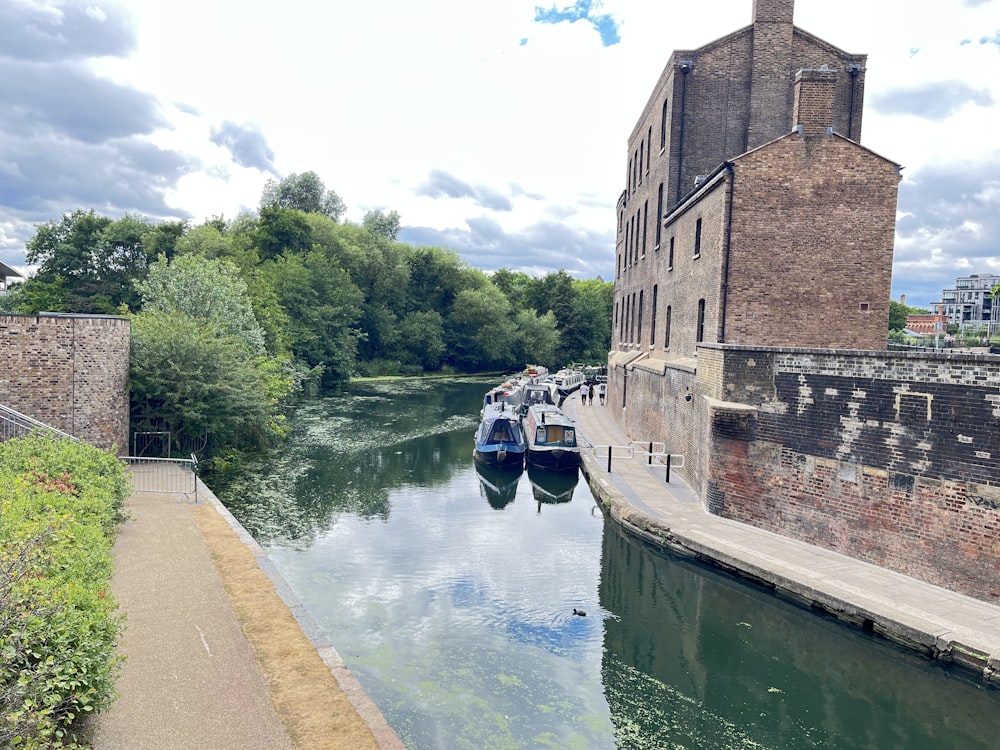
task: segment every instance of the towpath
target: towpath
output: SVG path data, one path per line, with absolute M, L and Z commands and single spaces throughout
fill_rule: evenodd
M 584 469 L 595 495 L 609 505 L 612 517 L 631 533 L 663 546 L 701 559 L 773 587 L 778 593 L 811 606 L 816 606 L 888 638 L 972 670 L 987 680 L 1000 682 L 1000 607 L 822 548 L 708 513 L 696 493 L 673 472 L 668 485 L 664 465 L 649 465 L 646 459 L 612 459 L 611 472 L 607 472 L 607 453 L 584 450 Z M 572 395 L 563 408 L 575 420 L 587 446 L 627 445 L 628 439 L 612 417 L 611 407 L 580 404 L 579 395 Z

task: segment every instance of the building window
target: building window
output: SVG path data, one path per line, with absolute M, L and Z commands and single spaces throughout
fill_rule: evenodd
M 632 176 L 633 174 L 633 161 L 630 159 L 628 163 L 627 188 L 627 193 L 632 192 L 633 188 Z
M 650 159 L 652 148 L 652 127 L 648 126 L 647 143 L 649 143 L 649 147 L 647 148 L 646 159 L 646 171 L 648 175 L 650 168 Z
M 675 239 L 672 235 L 669 241 L 668 264 L 668 270 L 672 270 L 674 263 L 674 253 Z
M 696 222 L 695 230 L 694 253 L 694 258 L 699 258 L 701 249 L 702 223 L 702 219 L 698 218 Z
M 658 190 L 656 221 L 656 240 L 655 245 L 658 250 L 661 242 L 663 207 L 663 183 L 660 183 Z
M 651 348 L 655 343 L 656 332 L 657 312 L 658 285 L 654 285 L 652 290 L 651 311 L 651 331 L 650 336 Z
M 638 166 L 637 184 L 642 185 L 642 179 L 643 173 L 642 164 L 644 159 L 645 149 L 645 143 L 641 140 L 637 166 Z
M 705 309 L 705 299 L 700 299 L 698 303 L 697 329 L 696 336 L 696 342 L 700 344 L 704 339 Z
M 860 303 L 860 312 L 869 312 L 869 303 L 864 302 L 866 303 Z
M 629 254 L 630 248 L 629 241 L 630 243 L 630 223 L 626 223 L 625 230 L 625 235 L 624 250 L 625 260 L 624 267 L 627 268 L 629 264 L 629 260 L 630 258 Z
M 664 348 L 668 350 L 670 346 L 671 328 L 671 320 L 672 308 L 669 304 L 666 309 L 665 320 L 665 329 Z
M 665 148 L 667 128 L 668 100 L 664 100 L 662 107 L 660 131 L 660 149 L 662 153 Z
M 635 342 L 636 305 L 636 294 L 634 291 L 631 296 L 631 308 L 629 332 L 629 342 Z
M 637 337 L 636 341 L 641 344 L 642 340 L 643 315 L 644 309 L 644 291 L 640 290 L 639 294 L 638 311 L 638 318 Z
M 645 219 L 642 225 L 642 257 L 645 257 L 646 253 L 647 241 L 648 213 L 648 200 L 644 202 L 644 213 Z

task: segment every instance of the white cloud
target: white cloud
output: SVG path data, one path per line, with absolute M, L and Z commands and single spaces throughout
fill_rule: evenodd
M 54 146 L 0 138 L 0 258 L 19 263 L 28 227 L 61 211 L 90 207 L 202 218 L 256 207 L 270 165 L 281 174 L 313 170 L 347 202 L 349 220 L 359 221 L 369 208 L 396 209 L 412 236 L 454 244 L 472 263 L 498 262 L 541 272 L 564 265 L 578 274 L 612 278 L 616 199 L 624 186 L 627 138 L 672 50 L 696 48 L 752 22 L 752 0 L 724 0 L 682 5 L 634 0 L 605 0 L 599 11 L 619 23 L 620 43 L 605 46 L 594 22 L 536 23 L 537 0 L 447 0 L 338 3 L 286 0 L 279 5 L 228 0 L 126 0 L 115 5 L 76 0 L 14 5 L 0 12 L 0 64 L 30 66 L 41 81 L 59 60 L 82 83 L 129 116 L 114 123 L 103 122 L 93 102 L 75 121 L 65 102 L 46 116 L 98 139 L 115 128 L 156 144 L 156 152 L 121 151 L 109 140 L 85 157 L 71 157 L 72 141 Z M 847 51 L 868 54 L 863 144 L 905 166 L 893 290 L 923 305 L 955 278 L 1000 258 L 996 197 L 1000 151 L 994 146 L 1000 104 L 997 2 L 940 1 L 932 13 L 917 12 L 903 0 L 867 4 L 862 21 L 835 4 L 798 0 L 795 24 Z M 128 201 L 109 188 L 62 189 L 83 180 L 43 180 L 46 148 L 86 175 L 149 183 Z M 94 169 L 95 159 L 119 160 L 118 153 L 142 156 L 134 170 Z M 60 9 L 59 34 L 42 34 L 54 8 Z M 453 180 L 451 191 L 426 189 L 438 174 Z M 13 84 L 0 81 L 0 108 L 7 103 Z M 32 178 L 7 179 L 8 166 Z M 570 2 L 540 4 L 569 9 Z

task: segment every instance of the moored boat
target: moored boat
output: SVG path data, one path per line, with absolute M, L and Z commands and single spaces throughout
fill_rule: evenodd
M 476 432 L 474 456 L 477 461 L 488 466 L 500 468 L 519 468 L 523 466 L 526 444 L 519 422 L 519 412 L 504 400 L 484 407 L 480 424 Z
M 561 397 L 566 398 L 583 384 L 584 380 L 584 376 L 582 372 L 578 370 L 568 369 L 562 369 L 553 376 L 553 381 Z
M 561 400 L 560 395 L 554 382 L 533 382 L 522 385 L 519 396 L 520 410 L 522 416 L 527 413 L 528 408 L 534 405 L 546 405 L 557 406 Z
M 575 424 L 557 407 L 547 404 L 530 405 L 522 419 L 522 427 L 527 448 L 525 459 L 529 465 L 552 471 L 576 471 L 580 462 L 580 450 L 577 444 Z

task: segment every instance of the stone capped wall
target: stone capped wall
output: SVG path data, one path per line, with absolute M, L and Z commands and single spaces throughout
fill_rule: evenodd
M 128 381 L 130 336 L 130 321 L 121 317 L 41 314 L 32 316 L 0 315 L 0 403 L 103 449 L 127 452 L 129 417 Z
M 693 476 L 712 512 L 822 546 L 994 603 L 1000 602 L 1000 466 L 995 459 L 1000 453 L 1000 358 L 978 355 L 916 354 L 730 347 L 712 353 L 725 359 L 721 377 L 711 384 L 699 374 L 699 384 L 721 398 L 707 398 L 700 418 L 707 423 L 709 457 L 700 476 Z

